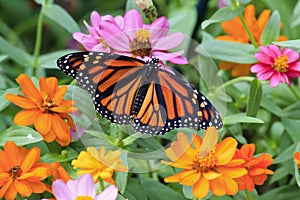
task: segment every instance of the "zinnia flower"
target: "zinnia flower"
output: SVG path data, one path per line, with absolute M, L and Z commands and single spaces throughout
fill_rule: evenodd
M 300 75 L 300 62 L 298 62 L 299 54 L 295 51 L 289 48 L 284 48 L 282 51 L 277 45 L 268 45 L 267 47 L 263 46 L 260 47 L 261 52 L 255 53 L 255 57 L 259 62 L 258 64 L 254 64 L 251 68 L 251 72 L 256 73 L 259 80 L 270 80 L 271 87 L 278 86 L 279 82 L 284 83 L 288 83 L 290 86 L 290 78 L 298 78 Z
M 203 141 L 199 135 L 193 135 L 193 147 L 190 143 L 187 136 L 183 133 L 178 133 L 177 140 L 171 144 L 170 148 L 166 149 L 166 155 L 173 161 L 171 162 L 162 161 L 165 163 L 174 167 L 183 169 L 184 170 L 172 176 L 165 178 L 165 182 L 178 182 L 183 185 L 189 186 L 193 186 L 192 191 L 195 197 L 202 198 L 206 196 L 209 190 L 217 196 L 226 195 L 224 194 L 233 195 L 238 192 L 238 186 L 234 179 L 245 175 L 247 172 L 245 168 L 239 166 L 245 161 L 241 159 L 233 159 L 236 149 L 237 141 L 230 137 L 227 138 L 217 144 L 218 138 L 218 131 L 213 127 L 209 127 L 205 132 Z
M 255 13 L 255 7 L 250 4 L 245 9 L 244 14 L 244 18 L 247 25 L 250 31 L 258 45 L 260 45 L 260 38 L 269 20 L 271 12 L 270 10 L 263 10 L 259 17 L 256 20 Z M 224 35 L 216 37 L 217 40 L 223 40 L 244 43 L 251 43 L 250 39 L 239 17 L 236 17 L 232 19 L 224 22 L 223 21 L 221 25 L 223 29 L 228 35 Z M 251 65 L 249 64 L 234 63 L 225 61 L 220 62 L 220 69 L 225 70 L 232 69 L 232 76 L 245 76 L 250 74 L 250 69 Z M 284 41 L 288 39 L 284 36 L 279 36 L 278 41 Z M 282 23 L 280 27 L 282 29 Z
M 81 168 L 78 172 L 79 175 L 88 173 L 92 174 L 94 181 L 97 182 L 99 177 L 103 180 L 112 184 L 114 184 L 114 180 L 112 178 L 114 171 L 120 171 L 124 172 L 128 170 L 126 166 L 122 165 L 122 160 L 120 159 L 121 151 L 118 150 L 114 151 L 110 151 L 105 154 L 105 149 L 103 146 L 98 152 L 96 148 L 92 147 L 88 147 L 86 151 L 81 151 L 77 159 L 73 160 L 71 164 L 72 164 L 74 168 Z
M 33 193 L 42 193 L 46 190 L 46 186 L 44 183 L 40 182 L 49 176 L 50 176 L 50 170 L 48 164 L 39 162 L 40 156 L 40 148 L 34 147 L 29 150 L 25 148 L 21 148 L 17 146 L 13 141 L 9 141 L 5 143 L 4 150 L 0 150 L 0 199 L 4 197 L 7 200 L 14 200 L 18 193 L 24 197 L 29 197 Z
M 58 180 L 56 179 L 60 179 L 66 183 L 67 181 L 71 179 L 70 175 L 67 172 L 61 165 L 59 162 L 54 162 L 50 164 L 50 167 L 51 173 L 53 176 L 53 181 Z
M 72 119 L 68 114 L 77 110 L 73 106 L 74 102 L 71 100 L 62 100 L 67 90 L 67 86 L 61 86 L 59 89 L 57 79 L 54 77 L 46 78 L 40 77 L 39 81 L 40 89 L 37 89 L 33 83 L 30 79 L 26 74 L 22 74 L 15 80 L 19 83 L 23 93 L 26 96 L 19 95 L 7 94 L 5 98 L 18 106 L 25 109 L 16 114 L 14 119 L 14 123 L 18 125 L 28 126 L 34 124 L 35 129 L 41 134 L 46 142 L 51 142 L 55 139 L 60 145 L 65 146 L 69 144 L 71 139 L 70 130 L 70 126 L 75 132 L 76 128 Z
M 264 153 L 260 155 L 261 156 L 255 158 L 253 157 L 255 150 L 255 145 L 253 144 L 244 144 L 239 151 L 238 148 L 234 157 L 236 159 L 244 159 L 245 161 L 246 162 L 241 165 L 246 168 L 248 172 L 247 174 L 239 178 L 235 179 L 237 182 L 239 186 L 239 190 L 243 190 L 247 188 L 250 192 L 251 191 L 253 190 L 255 185 L 262 185 L 265 181 L 267 178 L 267 174 L 274 174 L 274 172 L 266 168 L 272 164 L 273 160 L 271 156 L 268 154 Z
M 161 17 L 157 19 L 151 24 L 147 25 L 143 24 L 142 18 L 140 14 L 137 10 L 128 10 L 124 17 L 118 16 L 114 18 L 108 15 L 101 17 L 95 10 L 91 15 L 91 20 L 92 26 L 90 26 L 85 22 L 84 22 L 90 33 L 89 35 L 77 32 L 73 36 L 78 42 L 82 43 L 87 50 L 110 52 L 135 57 L 146 60 L 150 60 L 153 55 L 163 61 L 168 61 L 177 64 L 186 64 L 188 63 L 186 58 L 182 56 L 183 51 L 173 52 L 171 53 L 166 51 L 179 46 L 184 39 L 184 35 L 178 32 L 168 35 L 169 27 L 169 23 L 165 17 Z
M 294 161 L 299 169 L 300 167 L 300 152 L 295 152 L 294 155 Z
M 118 189 L 113 185 L 110 186 L 98 195 L 96 195 L 96 191 L 93 179 L 91 175 L 89 174 L 85 174 L 81 176 L 80 176 L 78 180 L 69 180 L 66 184 L 65 182 L 61 180 L 57 180 L 53 182 L 52 187 L 53 194 L 57 200 L 81 200 L 115 200 L 118 194 Z

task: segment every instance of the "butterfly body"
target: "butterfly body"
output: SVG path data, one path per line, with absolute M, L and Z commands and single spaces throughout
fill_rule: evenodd
M 102 116 L 114 123 L 121 124 L 128 124 L 133 123 L 134 130 L 144 133 L 154 135 L 163 134 L 175 128 L 184 127 L 192 127 L 205 129 L 209 126 L 214 126 L 218 129 L 222 127 L 222 121 L 218 112 L 208 100 L 199 91 L 179 77 L 161 68 L 158 59 L 153 59 L 147 62 L 130 57 L 113 54 L 98 52 L 79 52 L 66 55 L 58 59 L 57 65 L 65 74 L 78 80 L 79 84 L 90 93 L 96 109 Z

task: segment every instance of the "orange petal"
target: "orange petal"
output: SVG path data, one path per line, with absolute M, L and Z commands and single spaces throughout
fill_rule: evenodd
M 225 139 L 220 143 L 218 144 L 216 148 L 217 160 L 217 165 L 223 165 L 229 163 L 232 158 L 234 155 L 236 150 L 237 142 L 236 140 L 231 137 L 229 137 Z
M 19 180 L 21 181 L 17 181 L 16 184 L 16 188 L 17 192 L 21 194 L 21 196 L 27 197 L 31 195 L 32 191 L 30 186 L 28 182 L 25 180 Z
M 30 170 L 34 163 L 36 162 L 37 158 L 39 158 L 40 154 L 40 150 L 37 148 L 34 148 L 30 149 L 27 155 L 21 165 L 21 167 L 22 173 L 26 173 L 29 169 Z
M 234 42 L 243 42 L 241 41 L 237 38 L 231 37 L 233 36 L 225 35 L 220 35 L 222 36 L 217 36 L 216 39 L 217 40 L 231 41 Z
M 202 145 L 200 149 L 198 154 L 200 157 L 204 157 L 208 155 L 215 146 L 217 144 L 218 140 L 218 133 L 215 127 L 211 126 L 213 127 L 208 127 L 205 131 Z
M 49 143 L 50 142 L 52 142 L 56 137 L 56 136 L 52 129 L 50 129 L 48 133 L 44 135 L 42 135 L 44 140 Z
M 253 144 L 245 144 L 241 147 L 240 151 L 242 152 L 243 156 L 245 156 L 249 158 L 252 158 L 254 154 L 255 150 L 255 145 Z
M 242 23 L 239 18 L 239 16 L 228 21 L 222 22 L 221 25 L 224 31 L 229 35 L 234 38 L 234 39 L 244 43 L 249 40 L 245 30 Z
M 209 171 L 204 173 L 203 172 L 203 176 L 208 180 L 212 180 L 221 176 L 223 175 L 221 173 L 217 173 L 213 171 Z
M 56 92 L 54 96 L 53 101 L 56 105 L 59 105 L 63 99 L 65 94 L 67 90 L 67 86 L 63 85 L 65 86 L 61 86 L 58 91 L 59 92 Z
M 10 179 L 8 183 L 3 186 L 0 190 L 0 197 L 3 197 L 3 194 L 5 198 L 4 199 L 8 200 L 12 200 L 16 199 L 17 193 L 17 192 L 13 179 Z M 4 193 L 1 192 L 4 191 Z
M 37 106 L 34 102 L 27 98 L 20 95 L 7 94 L 6 97 L 6 99 L 10 101 L 16 105 L 22 108 L 26 109 L 30 109 L 37 108 Z
M 258 31 L 259 35 L 261 35 L 265 27 L 269 20 L 271 12 L 271 10 L 263 10 L 259 17 L 258 16 L 257 23 Z
M 51 175 L 50 168 L 42 167 L 37 167 L 32 169 L 31 168 L 30 172 L 25 173 L 20 176 L 19 178 L 20 180 L 25 179 L 30 182 L 37 182 L 42 180 L 46 178 Z
M 232 66 L 232 70 L 231 72 L 232 76 L 236 77 L 237 76 L 246 76 L 250 74 L 250 70 L 251 66 L 250 64 L 242 64 L 236 63 Z
M 219 65 L 219 68 L 222 70 L 229 70 L 233 67 L 234 63 L 225 61 L 221 61 Z
M 6 142 L 4 147 L 5 151 L 5 153 L 9 159 L 5 161 L 8 163 L 10 163 L 11 166 L 10 167 L 16 166 L 20 166 L 21 158 L 20 151 L 18 147 L 14 142 L 10 141 Z
M 178 178 L 179 178 L 178 174 L 176 174 L 171 176 L 170 176 L 166 178 L 164 178 L 164 180 L 166 183 L 173 182 L 179 182 Z
M 15 115 L 14 122 L 16 125 L 20 125 L 27 126 L 35 123 L 36 120 L 38 116 L 41 112 L 40 110 L 36 109 L 27 109 L 19 112 Z
M 37 118 L 34 124 L 36 130 L 43 135 L 47 134 L 50 130 L 51 126 L 51 123 L 50 114 L 44 113 L 42 114 L 40 114 Z
M 36 105 L 40 105 L 42 101 L 42 98 L 39 91 L 35 86 L 29 77 L 25 74 L 20 74 L 16 80 L 19 84 L 21 88 L 23 93 L 34 102 L 35 102 Z
M 45 184 L 41 182 L 30 182 L 30 186 L 33 193 L 43 193 L 47 189 Z
M 51 98 L 53 98 L 55 94 L 55 92 L 56 94 L 59 88 L 58 87 L 58 82 L 57 78 L 53 77 L 48 77 L 50 78 L 46 78 L 46 82 L 48 86 Z
M 217 196 L 221 196 L 226 194 L 226 191 L 224 183 L 222 180 L 223 177 L 221 177 L 210 181 L 210 189 L 213 194 Z
M 65 144 L 63 145 L 65 146 L 69 144 L 71 139 L 70 130 L 65 121 L 58 116 L 60 115 L 54 114 L 49 118 L 51 118 L 52 128 L 52 129 L 56 136 L 57 136 L 56 141 L 61 144 Z
M 192 189 L 192 191 L 195 197 L 199 198 L 203 198 L 204 197 L 208 194 L 209 186 L 209 181 L 202 176 L 201 176 L 195 184 Z
M 202 143 L 202 139 L 199 135 L 195 134 L 193 134 L 193 142 L 192 142 L 197 151 L 199 151 L 200 147 L 201 149 Z
M 200 173 L 195 170 L 185 170 L 187 171 L 183 171 L 179 173 L 179 179 L 178 179 L 180 184 L 188 186 L 190 186 L 194 185 L 195 182 L 199 179 L 200 175 Z
M 250 5 L 252 4 L 248 5 L 245 9 L 244 14 L 244 18 L 247 25 L 251 32 L 252 33 L 253 33 L 256 20 L 255 15 L 255 9 L 254 5 Z
M 1 149 L 0 151 L 0 173 L 5 173 L 9 171 L 12 166 L 12 165 L 9 161 L 8 157 L 7 157 L 6 153 L 4 153 Z M 9 156 L 11 156 L 10 154 Z
M 247 170 L 245 168 L 237 167 L 232 167 L 218 166 L 218 172 L 223 174 L 231 178 L 238 178 L 246 174 L 247 174 Z

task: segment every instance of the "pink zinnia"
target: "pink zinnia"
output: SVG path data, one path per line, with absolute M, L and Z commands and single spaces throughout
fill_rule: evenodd
M 53 182 L 52 186 L 52 190 L 53 194 L 57 200 L 73 200 L 78 198 L 81 197 L 81 199 L 85 199 L 106 200 L 115 200 L 117 197 L 118 193 L 118 189 L 113 185 L 112 185 L 107 188 L 101 193 L 98 195 L 96 195 L 96 191 L 93 179 L 91 175 L 89 174 L 85 174 L 81 176 L 80 176 L 78 180 L 70 180 L 66 183 L 65 183 L 61 180 L 57 180 Z
M 290 86 L 290 78 L 296 78 L 300 76 L 300 62 L 298 62 L 299 54 L 295 51 L 289 48 L 284 48 L 282 51 L 277 45 L 269 45 L 266 47 L 261 45 L 260 48 L 261 52 L 255 53 L 255 57 L 259 62 L 251 67 L 251 72 L 256 73 L 259 80 L 270 80 L 271 87 L 275 87 L 280 83 L 278 82 L 284 83 L 288 83 Z
M 167 51 L 180 45 L 183 41 L 185 37 L 182 33 L 176 32 L 172 34 L 168 34 L 170 26 L 168 21 L 164 16 L 157 19 L 151 24 L 143 24 L 142 17 L 137 10 L 128 10 L 124 17 L 118 16 L 114 18 L 108 15 L 101 17 L 98 13 L 94 11 L 91 16 L 91 20 L 92 26 L 90 26 L 85 22 L 84 22 L 90 33 L 89 35 L 77 32 L 73 36 L 78 42 L 82 43 L 87 50 L 91 51 L 102 51 L 120 54 L 134 57 L 145 60 L 150 60 L 153 56 L 158 58 L 163 61 L 168 61 L 177 64 L 187 64 L 188 62 L 186 58 L 181 55 L 185 52 L 184 51 L 170 52 Z

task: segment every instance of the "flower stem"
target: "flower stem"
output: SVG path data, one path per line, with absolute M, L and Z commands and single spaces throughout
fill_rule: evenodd
M 238 15 L 243 25 L 250 40 L 252 45 L 256 48 L 258 48 L 258 45 L 250 30 L 249 31 L 249 27 L 247 25 L 243 15 L 241 14 Z M 236 1 L 237 0 L 231 0 L 232 4 L 235 10 L 236 9 L 239 7 L 239 6 Z
M 126 146 L 132 143 L 136 140 L 140 138 L 137 136 L 141 135 L 138 133 L 136 133 L 127 137 L 123 140 L 123 146 Z
M 38 67 L 38 61 L 41 48 L 42 34 L 43 17 L 44 13 L 43 8 L 42 8 L 39 14 L 37 25 L 36 36 L 36 38 L 34 50 L 34 54 L 33 71 L 33 75 L 35 75 L 36 71 L 36 70 Z
M 245 81 L 251 82 L 252 81 L 256 78 L 252 77 L 249 77 L 245 76 L 243 77 L 238 77 L 234 79 L 232 79 L 228 81 L 222 85 L 215 89 L 215 92 L 219 91 L 219 90 L 235 83 Z
M 254 200 L 251 195 L 249 190 L 247 189 L 244 190 L 244 191 L 246 195 L 247 199 L 248 200 Z
M 100 178 L 98 179 L 99 183 L 101 192 L 105 190 L 103 189 L 105 189 L 103 180 Z
M 292 84 L 289 88 L 290 90 L 297 99 L 300 100 L 300 96 L 296 90 L 293 86 Z

